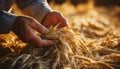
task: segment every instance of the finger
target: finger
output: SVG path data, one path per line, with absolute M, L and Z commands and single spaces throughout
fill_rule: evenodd
M 42 40 L 39 35 L 38 37 L 34 32 L 35 31 L 31 31 L 29 32 L 30 36 L 32 42 L 39 46 L 47 46 L 55 44 L 55 42 L 50 40 Z
M 58 22 L 60 23 L 59 27 L 66 27 L 67 26 L 68 28 L 68 22 L 67 18 L 65 18 L 60 12 L 58 15 Z
M 55 11 L 54 11 L 50 13 L 46 16 L 46 19 L 44 19 L 43 24 L 44 26 L 48 28 L 52 25 L 53 26 L 55 26 L 59 24 L 58 28 L 59 26 L 59 28 L 68 26 L 68 22 L 66 18 L 62 15 L 62 13 Z
M 48 27 L 53 26 L 56 21 L 57 20 L 53 17 L 55 16 L 51 17 L 52 18 L 48 17 L 45 17 L 47 18 L 43 21 L 43 25 L 47 28 L 50 28 Z
M 46 23 L 45 21 L 43 25 L 47 28 L 50 28 L 50 26 L 54 26 L 54 23 L 53 23 L 46 21 Z
M 68 27 L 68 21 L 64 19 L 61 19 L 59 23 L 59 25 L 60 23 L 59 28 L 64 27 Z
M 49 28 L 50 26 L 54 26 L 55 25 L 57 21 L 56 17 L 56 13 L 52 12 L 51 12 L 48 14 L 47 15 L 43 21 L 42 22 L 44 23 L 42 23 L 45 27 Z
M 34 29 L 41 33 L 42 34 L 47 34 L 49 31 L 47 28 L 42 25 L 36 20 L 34 20 L 31 24 L 30 22 L 30 26 Z

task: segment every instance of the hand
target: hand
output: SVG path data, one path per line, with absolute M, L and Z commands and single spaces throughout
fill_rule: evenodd
M 37 45 L 40 46 L 46 46 L 51 45 L 56 43 L 50 40 L 41 39 L 40 36 L 36 35 L 34 29 L 41 33 L 41 34 L 45 34 L 49 32 L 50 31 L 46 28 L 33 18 L 32 17 L 22 16 L 18 16 L 14 22 L 14 24 L 12 29 L 15 34 L 24 42 L 31 43 L 32 42 Z
M 51 11 L 53 12 L 49 12 L 45 17 L 42 22 L 43 25 L 48 28 L 51 26 L 55 26 L 59 24 L 59 28 L 68 26 L 68 24 L 67 20 L 61 13 L 56 11 Z

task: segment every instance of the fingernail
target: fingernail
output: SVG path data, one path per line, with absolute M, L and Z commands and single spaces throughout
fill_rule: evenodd
M 44 34 L 46 34 L 50 31 L 47 29 L 45 29 L 43 30 Z

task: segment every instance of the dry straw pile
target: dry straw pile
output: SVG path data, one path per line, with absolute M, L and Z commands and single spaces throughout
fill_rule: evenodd
M 113 15 L 118 15 L 120 10 L 119 7 L 112 8 L 111 10 L 111 14 L 106 11 L 106 8 L 97 8 L 93 7 L 93 4 L 84 5 L 80 5 L 75 7 L 71 5 L 69 4 L 71 3 L 66 3 L 62 5 L 61 6 L 52 4 L 51 5 L 53 8 L 64 12 L 65 16 L 66 15 L 70 22 L 70 28 L 65 28 L 57 29 L 57 26 L 49 28 L 50 32 L 48 34 L 44 35 L 40 35 L 42 38 L 49 39 L 57 41 L 57 44 L 47 47 L 42 47 L 38 48 L 33 45 L 27 45 L 22 42 L 16 37 L 15 37 L 13 33 L 11 33 L 7 35 L 0 35 L 0 69 L 120 69 L 120 21 L 118 17 Z M 69 7 L 68 9 L 68 5 L 70 5 Z
M 54 40 L 57 41 L 57 44 L 54 45 L 49 47 L 45 47 L 37 48 L 32 45 L 29 45 L 25 48 L 17 55 L 13 57 L 14 56 L 5 57 L 4 60 L 3 58 L 1 63 L 0 61 L 0 67 L 3 69 L 119 69 L 120 67 L 120 54 L 119 56 L 120 51 L 116 49 L 119 49 L 119 45 L 118 45 L 120 42 L 120 35 L 112 34 L 112 36 L 109 36 L 105 38 L 99 42 L 96 41 L 92 42 L 88 40 L 86 42 L 86 40 L 82 34 L 77 30 L 73 28 L 67 28 L 57 29 L 57 25 L 56 27 L 52 27 L 50 28 L 50 32 L 46 35 L 41 35 L 41 37 L 48 39 Z M 117 47 L 114 43 L 116 42 L 118 46 Z M 112 44 L 109 43 L 113 43 L 113 47 Z M 109 48 L 109 44 L 110 46 L 111 48 Z

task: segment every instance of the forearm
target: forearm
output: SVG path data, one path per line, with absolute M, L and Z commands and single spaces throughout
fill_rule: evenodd
M 31 1 L 23 0 L 25 1 L 20 0 L 16 0 L 16 2 L 21 11 L 26 15 L 28 15 L 33 17 L 39 21 L 40 23 L 44 17 L 47 13 L 51 11 L 51 9 L 48 4 L 46 0 L 29 0 Z
M 16 16 L 12 14 L 8 13 L 4 11 L 1 11 L 0 9 L 0 34 L 5 33 L 9 33 L 11 29 L 15 19 L 16 19 Z

